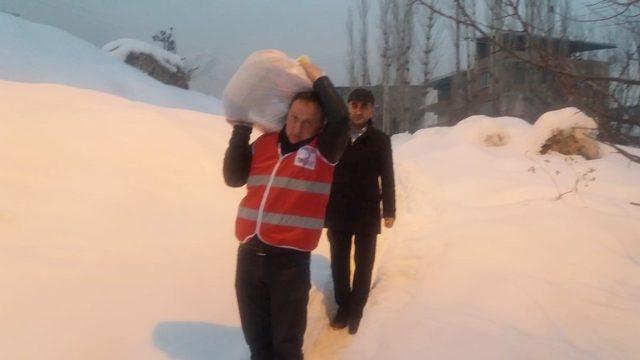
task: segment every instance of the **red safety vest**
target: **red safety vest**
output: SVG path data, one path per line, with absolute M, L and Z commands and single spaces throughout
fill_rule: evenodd
M 253 145 L 253 156 L 247 184 L 247 193 L 240 203 L 236 221 L 236 236 L 242 243 L 257 234 L 262 241 L 274 246 L 292 248 L 304 251 L 310 251 L 316 248 L 322 231 L 327 203 L 329 198 L 334 168 L 320 153 L 317 147 L 317 139 L 293 152 L 281 156 L 277 132 L 261 135 Z

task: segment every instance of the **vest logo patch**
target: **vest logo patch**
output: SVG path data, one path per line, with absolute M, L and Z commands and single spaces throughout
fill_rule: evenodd
M 314 170 L 316 166 L 316 162 L 317 156 L 315 150 L 311 147 L 307 146 L 303 146 L 297 151 L 294 163 L 294 165 L 303 167 L 307 169 Z

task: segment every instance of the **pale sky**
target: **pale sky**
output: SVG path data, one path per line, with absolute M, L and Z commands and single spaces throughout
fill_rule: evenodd
M 19 14 L 26 19 L 55 26 L 100 46 L 115 39 L 127 37 L 150 41 L 153 33 L 173 25 L 179 55 L 186 56 L 202 53 L 213 53 L 231 66 L 236 67 L 253 51 L 268 48 L 275 48 L 283 51 L 294 57 L 307 54 L 339 82 L 345 77 L 346 39 L 345 22 L 349 0 L 109 0 L 0 0 L 0 10 Z M 376 45 L 372 38 L 372 46 Z
M 350 5 L 355 8 L 356 0 L 108 0 L 0 0 L 0 10 L 19 14 L 26 19 L 55 26 L 100 46 L 119 38 L 128 37 L 151 42 L 151 36 L 159 30 L 173 26 L 179 55 L 187 57 L 204 53 L 219 57 L 225 71 L 232 73 L 249 54 L 260 49 L 273 48 L 281 50 L 293 57 L 307 54 L 328 73 L 337 84 L 346 83 L 347 43 L 346 26 L 347 10 Z M 377 51 L 379 42 L 377 0 L 369 0 L 371 7 L 369 18 L 369 46 L 370 62 L 373 81 L 378 81 L 377 62 Z M 440 69 L 435 72 L 440 73 L 450 70 L 451 65 L 446 44 L 450 41 L 446 30 L 439 33 Z M 584 13 L 584 4 L 596 0 L 570 0 L 574 11 L 580 7 Z M 414 48 L 414 60 L 419 56 L 421 44 L 419 38 Z M 416 27 L 421 27 L 418 20 Z

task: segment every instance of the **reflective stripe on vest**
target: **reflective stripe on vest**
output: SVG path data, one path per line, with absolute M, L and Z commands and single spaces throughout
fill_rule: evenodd
M 262 211 L 262 215 L 261 222 L 264 223 L 276 225 L 296 227 L 307 229 L 322 229 L 324 221 L 324 219 L 318 219 L 310 217 L 283 214 L 266 212 Z M 248 220 L 257 221 L 259 215 L 259 211 L 243 207 L 240 207 L 238 211 L 238 217 Z
M 278 176 L 274 176 L 271 186 L 276 187 L 299 191 L 321 194 L 330 194 L 331 184 L 323 183 L 321 182 L 309 181 Z M 246 186 L 254 186 L 267 185 L 271 177 L 262 175 L 249 176 Z

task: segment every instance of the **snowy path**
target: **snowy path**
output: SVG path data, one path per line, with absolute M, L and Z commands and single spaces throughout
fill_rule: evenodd
M 365 312 L 361 330 L 339 357 L 346 359 L 380 359 L 419 356 L 430 359 L 505 358 L 633 358 L 640 353 L 640 347 L 632 335 L 640 331 L 640 265 L 640 247 L 634 239 L 640 238 L 640 212 L 624 203 L 628 197 L 640 196 L 629 178 L 639 176 L 638 167 L 620 160 L 621 171 L 630 177 L 612 177 L 616 161 L 578 161 L 555 155 L 540 159 L 514 162 L 493 149 L 486 150 L 487 160 L 467 159 L 468 148 L 457 152 L 446 149 L 445 137 L 441 150 L 423 154 L 404 143 L 396 158 L 399 196 L 399 221 L 389 236 L 378 283 Z M 559 201 L 554 199 L 557 188 L 572 187 L 576 177 L 592 169 L 598 180 Z M 459 163 L 454 166 L 440 166 L 436 172 L 429 169 L 445 154 Z M 602 196 L 607 184 L 617 184 L 610 194 L 624 194 L 622 201 Z M 539 173 L 528 172 L 533 165 Z M 412 162 L 412 156 L 425 159 Z M 461 170 L 470 174 L 460 176 Z
M 383 228 L 383 233 L 379 236 L 376 251 L 376 260 L 373 272 L 372 288 L 369 299 L 358 334 L 350 336 L 346 330 L 335 330 L 329 327 L 329 319 L 335 313 L 335 308 L 330 270 L 328 266 L 328 245 L 325 236 L 321 245 L 316 251 L 327 256 L 314 255 L 315 264 L 312 265 L 315 288 L 310 298 L 307 335 L 306 333 L 305 356 L 311 360 L 326 360 L 341 359 L 352 344 L 362 337 L 382 329 L 387 321 L 393 322 L 393 318 L 413 296 L 412 290 L 419 281 L 425 266 L 441 257 L 442 252 L 435 248 L 441 245 L 436 242 L 429 252 L 424 252 L 424 243 L 429 241 L 428 234 L 436 219 L 436 210 L 430 200 L 432 190 L 427 179 L 408 163 L 396 160 L 396 168 L 408 175 L 397 178 L 398 221 L 393 229 Z M 371 319 L 372 312 L 376 314 L 375 319 Z M 424 214 L 430 214 L 426 220 Z
M 311 360 L 322 360 L 339 359 L 341 354 L 349 347 L 356 336 L 349 335 L 347 329 L 337 330 L 330 327 L 329 322 L 336 310 L 336 306 L 333 297 L 333 286 L 327 257 L 314 254 L 314 263 L 312 267 L 314 282 L 314 288 L 311 293 L 309 304 L 308 325 L 305 341 L 305 357 Z M 374 301 L 377 296 L 377 286 L 381 280 L 379 273 L 380 264 L 384 262 L 384 254 L 387 240 L 381 235 L 376 254 L 376 261 L 373 272 L 373 286 L 369 301 Z M 326 242 L 317 251 L 323 253 L 328 253 Z M 354 265 L 352 261 L 352 270 Z
M 329 326 L 329 322 L 330 318 L 336 310 L 336 306 L 333 298 L 333 286 L 331 278 L 329 244 L 324 233 L 319 246 L 314 252 L 312 256 L 312 291 L 311 289 L 308 310 L 308 323 L 305 335 L 305 342 L 304 349 L 305 357 L 312 360 L 317 359 L 339 359 L 338 355 L 349 345 L 349 334 L 345 331 L 336 331 Z

